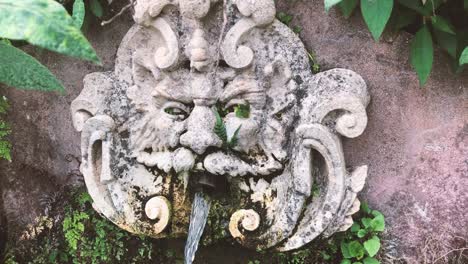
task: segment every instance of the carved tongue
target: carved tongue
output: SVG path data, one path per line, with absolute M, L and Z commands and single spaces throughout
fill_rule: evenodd
M 239 176 L 243 176 L 247 174 L 255 174 L 255 172 L 250 165 L 234 155 L 217 152 L 219 153 L 214 153 L 207 156 L 204 160 L 204 166 L 207 171 L 213 174 L 218 175 L 222 175 L 227 174 L 233 177 Z

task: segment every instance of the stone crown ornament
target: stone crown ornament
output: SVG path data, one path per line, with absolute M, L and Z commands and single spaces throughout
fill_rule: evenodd
M 362 134 L 367 124 L 366 108 L 369 98 L 364 80 L 351 70 L 335 69 L 312 75 L 306 50 L 297 35 L 275 18 L 274 0 L 136 0 L 134 18 L 136 23 L 125 36 L 119 48 L 114 71 L 88 74 L 84 80 L 84 89 L 71 105 L 74 127 L 81 132 L 82 172 L 96 210 L 120 227 L 131 232 L 159 238 L 187 236 L 193 194 L 201 190 L 213 197 L 224 200 L 224 210 L 230 213 L 223 228 L 242 245 L 257 249 L 275 248 L 280 251 L 297 249 L 321 235 L 327 237 L 336 232 L 348 229 L 353 223 L 351 216 L 359 210 L 358 192 L 362 190 L 367 174 L 367 165 L 347 170 L 340 137 L 354 138 Z

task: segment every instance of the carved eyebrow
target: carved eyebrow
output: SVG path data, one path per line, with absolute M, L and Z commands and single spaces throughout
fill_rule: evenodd
M 238 97 L 242 95 L 251 95 L 248 97 L 256 97 L 264 95 L 264 89 L 263 89 L 257 85 L 248 85 L 253 83 L 249 82 L 237 82 L 236 81 L 229 83 L 225 88 L 220 99 L 225 102 L 233 98 Z
M 172 82 L 164 80 L 162 82 L 157 85 L 154 89 L 153 93 L 151 95 L 157 99 L 162 98 L 173 101 L 177 101 L 185 104 L 189 104 L 193 102 L 189 89 L 184 89 L 184 88 L 183 84 L 182 86 L 177 85 Z

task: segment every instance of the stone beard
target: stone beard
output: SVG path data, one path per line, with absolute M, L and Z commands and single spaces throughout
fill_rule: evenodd
M 366 107 L 369 101 L 366 85 L 360 76 L 349 70 L 335 69 L 314 75 L 310 72 L 307 53 L 298 37 L 287 27 L 275 19 L 275 9 L 273 0 L 192 1 L 137 0 L 135 7 L 135 24 L 120 43 L 114 72 L 94 73 L 85 76 L 83 92 L 72 103 L 73 122 L 82 137 L 82 172 L 95 209 L 122 228 L 134 233 L 157 237 L 179 237 L 187 234 L 193 192 L 200 188 L 208 189 L 222 201 L 223 210 L 230 215 L 218 224 L 244 246 L 260 249 L 273 248 L 283 251 L 299 248 L 320 235 L 327 236 L 350 227 L 353 223 L 351 215 L 360 209 L 356 194 L 363 188 L 367 172 L 366 165 L 346 171 L 340 136 L 357 137 L 364 131 L 367 123 Z M 313 186 L 318 186 L 318 195 L 312 196 Z

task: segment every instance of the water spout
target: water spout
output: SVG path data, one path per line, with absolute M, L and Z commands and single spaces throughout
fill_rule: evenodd
M 186 244 L 184 253 L 185 257 L 185 264 L 190 264 L 194 261 L 196 250 L 197 252 L 199 242 L 206 224 L 211 205 L 211 201 L 210 197 L 201 191 L 200 191 L 195 194 L 192 206 L 188 236 Z

